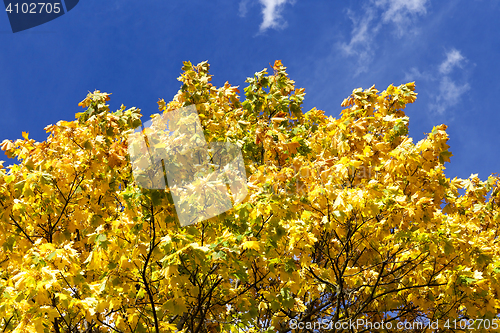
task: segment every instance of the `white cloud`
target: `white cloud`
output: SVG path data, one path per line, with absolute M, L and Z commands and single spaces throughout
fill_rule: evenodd
M 432 91 L 430 94 L 431 104 L 429 109 L 439 115 L 444 115 L 446 111 L 458 104 L 461 100 L 463 95 L 471 88 L 467 80 L 468 70 L 457 71 L 454 69 L 459 68 L 463 69 L 467 59 L 457 49 L 452 49 L 445 54 L 445 59 L 440 63 L 430 67 L 426 70 L 422 72 L 417 68 L 413 67 L 405 74 L 405 80 L 407 81 L 419 79 L 427 84 Z
M 349 9 L 347 13 L 354 26 L 351 35 L 352 35 L 351 39 L 349 43 L 342 43 L 341 48 L 347 55 L 359 54 L 360 49 L 359 51 L 358 47 L 361 46 L 365 47 L 369 45 L 369 40 L 371 29 L 372 31 L 370 24 L 373 19 L 373 15 L 372 11 L 368 11 L 365 16 L 361 19 L 356 18 L 353 14 Z
M 443 76 L 440 81 L 439 88 L 439 94 L 434 97 L 435 101 L 431 108 L 431 109 L 436 111 L 440 115 L 444 114 L 446 110 L 456 105 L 460 102 L 462 95 L 470 89 L 469 83 L 459 84 L 447 76 Z
M 436 87 L 437 93 L 432 98 L 431 110 L 434 110 L 437 114 L 442 115 L 450 108 L 456 105 L 461 101 L 462 95 L 470 89 L 470 85 L 463 78 L 459 84 L 458 80 L 452 78 L 453 70 L 457 67 L 462 68 L 467 59 L 456 49 L 453 49 L 446 53 L 446 58 L 438 67 L 438 71 L 435 71 L 436 74 L 427 77 L 428 79 L 439 82 L 439 86 Z
M 290 3 L 294 4 L 294 0 L 259 0 L 263 7 L 262 11 L 263 17 L 263 21 L 260 27 L 260 31 L 264 31 L 270 28 L 281 28 L 285 27 L 286 23 L 283 18 L 281 14 L 285 4 Z
M 239 5 L 239 14 L 241 17 L 245 17 L 247 13 L 247 8 L 250 0 L 242 0 Z
M 355 75 L 356 76 L 367 69 L 367 65 L 371 59 L 373 54 L 371 41 L 374 35 L 378 32 L 380 25 L 373 26 L 372 22 L 374 21 L 375 15 L 374 11 L 370 8 L 367 8 L 362 18 L 358 18 L 348 9 L 347 14 L 353 23 L 353 29 L 351 33 L 351 39 L 349 43 L 340 43 L 339 47 L 345 55 L 352 56 L 357 56 L 358 60 L 358 64 Z
M 413 81 L 417 79 L 432 80 L 432 75 L 428 74 L 430 73 L 421 72 L 415 67 L 411 67 L 408 73 L 406 71 L 404 81 L 408 82 L 409 81 Z
M 374 56 L 374 42 L 381 29 L 388 25 L 395 25 L 397 29 L 395 30 L 397 37 L 402 37 L 404 34 L 413 33 L 415 28 L 408 28 L 417 15 L 423 15 L 427 13 L 426 5 L 431 0 L 371 0 L 368 4 L 363 7 L 363 14 L 355 16 L 353 12 L 348 10 L 347 15 L 353 23 L 353 28 L 351 32 L 351 40 L 347 43 L 339 43 L 338 46 L 345 55 L 358 57 L 357 69 L 355 76 L 367 70 L 370 62 Z
M 462 67 L 462 63 L 465 59 L 459 51 L 455 49 L 453 49 L 446 54 L 447 58 L 439 67 L 439 69 L 440 73 L 445 74 L 445 75 L 449 73 L 453 70 L 454 67 Z
M 395 23 L 399 26 L 404 23 L 408 22 L 412 16 L 418 15 L 423 15 L 427 13 L 426 5 L 429 0 L 373 0 L 375 5 L 385 10 L 382 16 L 383 22 L 391 22 Z
M 248 6 L 258 2 L 262 5 L 262 9 L 263 21 L 260 26 L 260 32 L 264 32 L 266 30 L 270 28 L 281 29 L 285 27 L 287 23 L 282 16 L 282 12 L 286 4 L 288 3 L 293 5 L 296 0 L 241 0 L 239 4 L 239 16 L 243 17 L 247 15 L 248 10 Z

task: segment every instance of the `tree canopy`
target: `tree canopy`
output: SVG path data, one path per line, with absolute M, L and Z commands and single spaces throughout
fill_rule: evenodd
M 275 62 L 270 73 L 265 69 L 246 80 L 245 99 L 241 102 L 238 88 L 226 83 L 221 87 L 212 86 L 208 62 L 195 65 L 185 61 L 179 81 L 183 84 L 171 102 L 158 101 L 160 115 L 191 105 L 196 107 L 207 142 L 229 142 L 241 148 L 248 180 L 248 195 L 227 212 L 181 228 L 169 188 L 152 190 L 137 186 L 130 161 L 127 138 L 141 123 L 141 110 L 123 106 L 113 113 L 107 104 L 110 94 L 97 91 L 90 93 L 79 105 L 86 109 L 74 119 L 47 126 L 47 141 L 37 142 L 23 132 L 23 139 L 1 143 L 6 155 L 19 161 L 8 169 L 0 167 L 0 331 L 5 332 L 286 332 L 375 331 L 366 325 L 345 328 L 342 324 L 363 320 L 367 323 L 391 323 L 393 330 L 398 323 L 438 321 L 443 332 L 474 326 L 479 333 L 495 326 L 500 307 L 500 267 L 498 237 L 500 218 L 500 179 L 493 175 L 483 182 L 475 174 L 467 179 L 446 178 L 444 163 L 451 161 L 445 124 L 437 126 L 416 144 L 408 135 L 409 119 L 403 109 L 416 100 L 415 83 L 392 86 L 381 92 L 373 86 L 365 90 L 358 88 L 344 101 L 338 120 L 318 109 L 302 112 L 305 89 L 296 87 L 280 61 Z

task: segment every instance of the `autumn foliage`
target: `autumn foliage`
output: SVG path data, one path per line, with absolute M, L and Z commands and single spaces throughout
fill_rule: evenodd
M 494 320 L 500 309 L 500 269 L 498 235 L 500 220 L 500 182 L 495 175 L 482 182 L 475 174 L 468 179 L 446 178 L 444 163 L 451 161 L 445 124 L 437 126 L 416 144 L 407 136 L 409 119 L 403 109 L 416 99 L 414 82 L 382 90 L 357 88 L 342 104 L 341 118 L 328 117 L 319 109 L 302 112 L 304 89 L 297 89 L 279 60 L 274 63 L 271 75 L 264 70 L 247 79 L 244 102 L 240 101 L 239 90 L 227 83 L 218 89 L 210 83 L 209 64 L 184 63 L 180 90 L 170 103 L 158 101 L 160 113 L 195 104 L 208 142 L 230 142 L 241 147 L 245 161 L 249 192 L 245 200 L 226 213 L 187 227 L 180 227 L 169 190 L 146 190 L 134 182 L 127 150 L 127 136 L 142 124 L 140 109 L 122 107 L 113 113 L 108 108 L 109 93 L 92 92 L 79 104 L 86 110 L 76 116 L 76 121 L 61 121 L 45 128 L 49 136 L 45 142 L 36 142 L 25 133 L 18 141 L 5 140 L 1 147 L 9 157 L 17 157 L 20 163 L 0 170 L 0 331 L 8 332 L 300 332 L 289 325 L 291 320 L 302 323 L 324 321 L 343 322 L 359 319 L 374 322 L 399 322 L 438 319 L 443 326 L 447 320 L 474 319 Z M 476 321 L 476 331 L 490 331 Z M 443 333 L 453 329 L 441 326 Z M 319 327 L 316 332 L 331 330 Z

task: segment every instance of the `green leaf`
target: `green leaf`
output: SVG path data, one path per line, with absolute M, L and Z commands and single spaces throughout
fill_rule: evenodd
M 6 177 L 5 176 L 5 180 L 7 184 L 8 184 L 15 180 L 16 177 L 14 175 L 10 175 Z
M 96 237 L 95 242 L 103 242 L 107 240 L 107 238 L 105 234 L 100 234 Z
M 52 260 L 55 256 L 57 253 L 57 251 L 54 251 L 52 252 L 47 256 L 47 260 Z

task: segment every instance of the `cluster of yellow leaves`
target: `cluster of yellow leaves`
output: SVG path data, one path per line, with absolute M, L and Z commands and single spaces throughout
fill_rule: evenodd
M 127 136 L 141 124 L 140 110 L 133 108 L 109 112 L 109 94 L 94 91 L 79 104 L 86 109 L 73 121 L 61 121 L 45 128 L 49 136 L 45 142 L 36 142 L 23 132 L 22 140 L 4 141 L 0 147 L 10 157 L 18 157 L 19 164 L 0 170 L 0 330 L 19 332 L 92 332 L 98 328 L 100 332 L 261 332 L 288 331 L 288 321 L 350 320 L 363 318 L 373 322 L 382 320 L 411 321 L 422 316 L 441 319 L 494 318 L 500 309 L 500 269 L 498 240 L 500 183 L 495 175 L 482 182 L 475 174 L 466 180 L 446 178 L 444 163 L 451 161 L 445 125 L 436 126 L 426 138 L 415 144 L 407 135 L 409 119 L 402 110 L 416 99 L 415 83 L 387 87 L 386 91 L 356 89 L 343 103 L 339 120 L 315 108 L 302 113 L 303 89 L 296 88 L 281 61 L 275 61 L 271 76 L 265 69 L 246 80 L 245 100 L 241 103 L 238 89 L 226 82 L 222 88 L 212 86 L 208 63 L 184 63 L 180 90 L 170 103 L 158 100 L 160 113 L 195 104 L 207 142 L 231 142 L 241 147 L 245 160 L 249 191 L 247 198 L 230 211 L 184 229 L 179 226 L 169 190 L 145 190 L 136 185 L 127 154 Z

